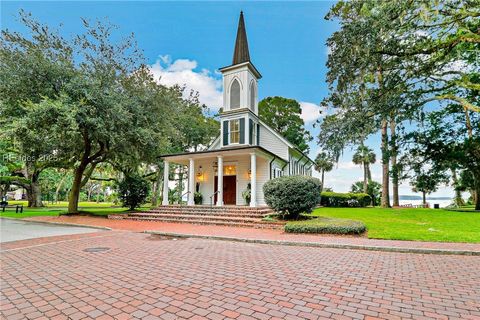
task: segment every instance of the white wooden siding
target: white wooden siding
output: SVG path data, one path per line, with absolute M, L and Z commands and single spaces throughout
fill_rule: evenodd
M 260 146 L 271 152 L 284 159 L 288 159 L 289 153 L 289 147 L 285 143 L 262 124 L 260 124 Z

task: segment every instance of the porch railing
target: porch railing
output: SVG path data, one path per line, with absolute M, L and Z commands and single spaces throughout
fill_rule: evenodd
M 214 196 L 220 192 L 219 190 L 215 191 L 210 197 L 210 211 L 214 210 L 213 209 L 213 200 Z
M 180 210 L 183 215 L 184 210 L 183 209 L 184 206 L 183 199 L 184 196 L 190 194 L 191 192 L 192 191 L 187 191 L 181 195 L 180 200 L 180 208 L 181 208 Z M 187 205 L 188 203 L 188 197 L 187 199 Z

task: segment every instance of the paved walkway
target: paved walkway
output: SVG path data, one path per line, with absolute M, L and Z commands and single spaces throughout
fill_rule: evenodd
M 168 223 L 153 221 L 111 220 L 105 218 L 85 216 L 62 216 L 60 217 L 36 217 L 29 220 L 79 224 L 86 225 L 107 227 L 119 230 L 140 231 L 156 231 L 161 232 L 187 235 L 206 236 L 255 240 L 276 241 L 281 241 L 285 242 L 319 244 L 334 246 L 341 245 L 355 247 L 364 247 L 372 249 L 379 248 L 416 249 L 420 252 L 424 250 L 438 251 L 443 252 L 475 254 L 480 255 L 480 244 L 456 243 L 428 242 L 383 240 L 371 239 L 360 237 L 327 236 L 302 234 L 291 234 L 285 233 L 281 230 L 241 228 L 237 228 L 218 226 L 210 226 L 175 223 Z
M 235 319 L 450 319 L 480 319 L 480 257 L 379 252 L 239 243 L 198 239 L 175 240 L 170 238 L 131 232 L 107 231 L 96 234 L 54 237 L 58 241 L 2 251 L 1 272 L 0 318 L 9 320 L 20 319 Z
M 35 222 L 0 218 L 0 242 L 2 243 L 11 241 L 15 241 L 34 238 L 62 235 L 97 232 L 100 230 L 91 228 L 70 226 L 50 224 L 40 223 Z

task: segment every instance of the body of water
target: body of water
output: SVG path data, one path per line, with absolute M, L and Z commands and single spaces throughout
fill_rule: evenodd
M 442 208 L 446 207 L 452 203 L 452 201 L 451 199 L 433 200 L 427 198 L 427 203 L 429 203 L 432 209 L 434 204 L 439 204 L 441 208 Z M 420 205 L 422 204 L 422 200 L 404 200 L 400 199 L 400 205 L 405 205 L 409 204 L 414 205 Z

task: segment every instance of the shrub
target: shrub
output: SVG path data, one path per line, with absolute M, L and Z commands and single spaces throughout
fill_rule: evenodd
M 361 234 L 365 232 L 366 228 L 365 224 L 359 221 L 344 219 L 319 217 L 313 219 L 300 221 L 296 221 L 288 222 L 285 226 L 285 232 L 292 233 L 311 233 L 334 234 Z
M 268 181 L 263 188 L 266 203 L 274 210 L 285 218 L 291 219 L 295 219 L 302 213 L 310 213 L 314 207 L 318 205 L 320 201 L 321 183 L 319 179 L 305 176 L 284 176 Z
M 146 201 L 149 190 L 149 184 L 146 180 L 139 176 L 126 176 L 118 185 L 118 192 L 122 205 L 132 210 L 138 207 Z
M 371 203 L 371 199 L 370 195 L 363 193 L 345 193 L 325 192 L 321 192 L 321 205 L 327 207 L 365 207 Z

